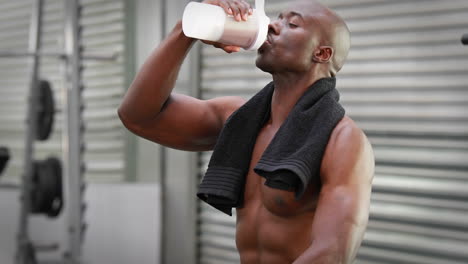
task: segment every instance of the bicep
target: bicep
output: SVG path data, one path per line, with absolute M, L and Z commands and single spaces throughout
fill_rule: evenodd
M 228 97 L 223 97 L 210 100 L 202 100 L 179 94 L 172 94 L 164 106 L 161 112 L 156 115 L 153 119 L 145 123 L 129 129 L 136 134 L 147 139 L 168 147 L 184 150 L 199 151 L 212 149 L 221 130 L 225 120 L 225 116 L 233 112 L 239 104 L 237 99 Z
M 371 189 L 370 185 L 364 184 L 361 185 L 323 186 L 320 194 L 313 226 L 313 238 L 318 240 L 325 239 L 336 240 L 332 243 L 339 243 L 347 241 L 355 243 L 357 238 L 361 236 L 365 229 L 367 222 L 369 212 L 369 208 Z
M 371 193 L 372 181 L 374 170 L 374 161 L 371 147 L 362 131 L 354 127 L 349 127 L 335 134 L 332 134 L 331 141 L 327 147 L 322 164 L 321 175 L 322 185 L 313 226 L 313 237 L 314 241 L 327 241 L 331 245 L 336 246 L 338 250 L 346 256 L 346 259 L 353 258 L 360 244 L 366 228 L 369 214 L 370 199 Z

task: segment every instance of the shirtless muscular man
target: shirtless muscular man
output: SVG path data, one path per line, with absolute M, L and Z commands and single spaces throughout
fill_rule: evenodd
M 272 188 L 265 185 L 265 178 L 259 176 L 253 169 L 297 102 L 310 86 L 322 78 L 334 77 L 344 64 L 350 46 L 349 31 L 344 21 L 333 11 L 313 0 L 300 0 L 291 3 L 269 26 L 267 42 L 258 50 L 256 64 L 258 68 L 271 74 L 274 86 L 269 118 L 258 133 L 253 149 L 249 168 L 246 174 L 242 207 L 237 208 L 236 244 L 242 264 L 303 264 L 307 263 L 324 264 L 351 263 L 354 259 L 363 238 L 368 219 L 372 180 L 374 172 L 374 159 L 372 148 L 365 135 L 350 117 L 345 115 L 332 130 L 321 161 L 319 180 L 308 185 L 300 199 L 295 199 L 294 192 Z M 179 21 L 172 31 L 147 60 L 129 89 L 118 111 L 123 124 L 133 133 L 168 147 L 191 151 L 201 151 L 212 150 L 228 117 L 246 102 L 241 97 L 222 97 L 209 100 L 201 100 L 183 95 L 172 93 L 183 60 L 196 40 L 186 37 Z M 238 20 L 247 20 L 251 10 L 250 5 L 242 0 L 205 0 L 206 3 L 220 6 Z M 229 53 L 239 51 L 239 47 L 229 46 L 218 43 L 205 42 Z

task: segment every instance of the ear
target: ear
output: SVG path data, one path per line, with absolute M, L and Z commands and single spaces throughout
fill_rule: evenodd
M 328 46 L 321 46 L 316 50 L 314 52 L 313 57 L 313 61 L 317 62 L 318 63 L 328 63 L 331 59 L 334 53 L 334 51 L 332 47 Z

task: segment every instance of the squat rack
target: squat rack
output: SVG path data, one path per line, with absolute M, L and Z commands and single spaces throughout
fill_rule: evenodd
M 55 57 L 64 61 L 66 86 L 65 93 L 66 109 L 63 139 L 63 150 L 65 183 L 67 191 L 66 223 L 68 235 L 67 249 L 60 263 L 75 264 L 82 264 L 82 245 L 85 228 L 84 217 L 85 206 L 83 196 L 86 184 L 84 179 L 85 165 L 83 158 L 83 154 L 85 146 L 83 136 L 85 130 L 83 116 L 84 104 L 81 96 L 84 89 L 81 75 L 83 59 L 102 60 L 115 60 L 118 54 L 83 54 L 80 45 L 79 5 L 77 0 L 65 0 L 65 26 L 64 30 L 65 42 L 65 52 L 45 52 L 41 50 L 41 35 L 44 0 L 34 0 L 32 7 L 28 51 L 0 51 L 0 57 L 31 57 L 29 65 L 31 72 L 29 83 L 27 118 L 27 130 L 25 135 L 24 170 L 19 188 L 21 205 L 17 238 L 17 250 L 14 264 L 36 264 L 35 258 L 31 258 L 31 248 L 35 252 L 29 234 L 29 215 L 31 211 L 31 193 L 33 172 L 34 142 L 36 136 L 38 112 L 38 100 L 39 94 L 38 90 L 40 58 L 45 56 L 50 57 Z

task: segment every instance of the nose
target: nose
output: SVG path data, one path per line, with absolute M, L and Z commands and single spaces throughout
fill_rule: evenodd
M 272 20 L 270 24 L 268 26 L 268 33 L 270 34 L 279 35 L 280 31 L 280 28 L 279 21 L 277 18 L 276 20 Z

